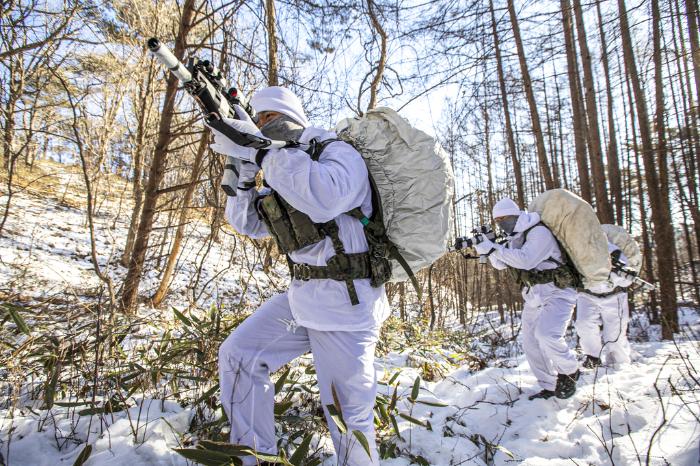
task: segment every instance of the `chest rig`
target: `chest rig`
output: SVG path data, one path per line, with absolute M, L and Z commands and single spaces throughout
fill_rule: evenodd
M 530 288 L 535 285 L 541 284 L 552 283 L 559 288 L 577 288 L 581 287 L 581 277 L 574 267 L 566 251 L 555 237 L 555 239 L 565 262 L 561 262 L 552 257 L 545 260 L 553 262 L 557 267 L 552 269 L 542 270 L 524 270 L 511 267 L 508 268 L 509 273 L 516 281 L 521 288 Z M 513 246 L 522 247 L 527 240 L 527 236 L 531 230 L 538 226 L 546 226 L 540 222 L 525 230 L 517 241 Z
M 359 206 L 344 214 L 354 217 L 362 223 L 369 248 L 369 252 L 355 253 L 346 253 L 339 235 L 339 228 L 335 219 L 322 223 L 316 223 L 306 214 L 293 207 L 276 192 L 272 192 L 259 198 L 257 202 L 257 211 L 274 239 L 280 251 L 286 255 L 292 278 L 307 281 L 313 279 L 328 279 L 342 281 L 346 283 L 351 303 L 356 306 L 359 302 L 353 279 L 370 279 L 371 286 L 377 287 L 387 282 L 391 277 L 391 268 L 379 241 L 374 240 L 382 236 L 385 231 L 375 231 L 378 225 L 366 217 Z M 326 266 L 316 266 L 303 263 L 294 263 L 289 254 L 322 241 L 328 236 L 336 254 L 328 259 Z M 336 138 L 319 142 L 313 139 L 307 152 L 314 161 L 318 161 L 322 152 L 330 143 L 338 141 Z

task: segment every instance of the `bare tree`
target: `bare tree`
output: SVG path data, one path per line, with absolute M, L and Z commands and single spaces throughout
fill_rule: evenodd
M 549 163 L 547 159 L 544 140 L 544 135 L 541 126 L 539 114 L 532 85 L 532 81 L 530 75 L 520 32 L 520 29 L 513 2 L 513 0 L 508 0 L 508 8 L 519 60 L 525 92 L 530 112 L 533 135 L 536 145 L 536 149 L 541 172 L 546 189 L 552 189 L 556 187 L 553 180 Z

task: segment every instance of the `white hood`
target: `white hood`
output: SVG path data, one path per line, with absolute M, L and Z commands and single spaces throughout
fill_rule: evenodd
M 540 215 L 534 212 L 522 211 L 514 228 L 513 234 L 520 233 L 525 231 L 533 226 L 541 222 Z

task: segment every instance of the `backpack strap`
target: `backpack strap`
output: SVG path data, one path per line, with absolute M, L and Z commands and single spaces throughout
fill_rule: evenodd
M 328 145 L 334 142 L 341 141 L 337 138 L 332 138 L 321 141 L 315 138 L 309 141 L 309 148 L 305 152 L 310 156 L 313 161 L 318 161 L 322 153 Z
M 413 272 L 408 263 L 399 251 L 397 246 L 387 237 L 383 222 L 377 220 L 373 214 L 373 219 L 368 218 L 364 215 L 359 207 L 357 207 L 346 213 L 360 221 L 363 227 L 370 251 L 370 258 L 376 260 L 388 257 L 397 261 L 407 273 L 420 301 L 422 298 L 421 288 Z M 387 282 L 391 276 L 390 266 L 389 265 L 388 276 L 381 283 Z

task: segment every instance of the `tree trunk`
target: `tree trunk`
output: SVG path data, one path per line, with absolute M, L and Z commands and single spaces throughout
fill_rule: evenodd
M 151 108 L 148 104 L 150 97 L 154 66 L 153 65 L 153 59 L 149 61 L 149 69 L 146 81 L 141 83 L 139 95 L 139 112 L 137 120 L 137 129 L 133 157 L 134 162 L 133 175 L 133 192 L 134 204 L 131 216 L 130 226 L 128 232 L 124 250 L 120 262 L 124 267 L 128 266 L 133 250 L 134 242 L 139 223 L 143 201 L 143 166 L 145 147 L 145 140 L 146 126 Z
M 577 36 L 582 58 L 582 65 L 584 73 L 585 103 L 585 108 L 587 116 L 589 145 L 591 149 L 590 160 L 593 177 L 593 185 L 595 193 L 595 203 L 598 217 L 602 223 L 614 223 L 612 209 L 609 201 L 602 150 L 598 116 L 598 111 L 591 56 L 587 43 L 587 39 L 580 0 L 573 0 L 577 31 Z
M 652 0 L 654 47 L 655 77 L 657 93 L 657 121 L 659 141 L 657 161 L 654 156 L 654 149 L 650 127 L 645 95 L 640 82 L 629 29 L 626 6 L 624 0 L 618 0 L 621 34 L 626 71 L 630 78 L 634 94 L 640 133 L 647 189 L 651 206 L 651 217 L 653 222 L 660 289 L 662 320 L 662 337 L 669 340 L 678 328 L 676 293 L 673 266 L 675 243 L 668 196 L 668 182 L 666 162 L 665 134 L 663 120 L 663 84 L 661 80 L 659 23 L 658 0 Z
M 699 18 L 698 13 L 698 8 L 695 0 L 685 0 L 690 43 L 691 47 L 692 60 L 694 73 L 696 90 L 696 107 L 700 101 L 700 41 L 698 37 L 698 22 Z M 695 108 L 690 111 L 697 113 L 699 109 Z
M 276 16 L 274 0 L 266 0 L 265 5 L 265 12 L 268 46 L 268 86 L 279 86 L 279 81 L 278 75 L 279 69 L 277 51 L 278 51 L 276 33 Z
M 134 248 L 122 289 L 121 307 L 124 312 L 134 312 L 137 305 L 139 284 L 142 276 L 149 239 L 153 226 L 157 206 L 158 190 L 166 169 L 167 161 L 168 147 L 172 139 L 171 126 L 174 114 L 175 98 L 179 82 L 173 74 L 169 74 L 167 84 L 159 127 L 159 133 L 154 152 L 144 196 L 144 204 L 139 226 L 134 244 Z M 190 30 L 194 12 L 194 0 L 185 0 L 178 32 L 173 53 L 179 60 L 183 58 L 187 36 Z
M 374 0 L 367 0 L 368 13 L 370 17 L 373 27 L 380 37 L 380 55 L 375 74 L 370 86 L 370 100 L 368 104 L 367 110 L 373 109 L 376 105 L 378 88 L 381 82 L 386 62 L 387 48 L 387 35 L 380 23 L 374 10 Z
M 603 65 L 606 87 L 608 129 L 609 137 L 607 156 L 608 170 L 608 177 L 610 184 L 611 193 L 614 200 L 615 221 L 621 226 L 623 222 L 623 202 L 621 176 L 618 152 L 617 133 L 615 124 L 614 105 L 610 75 L 607 46 L 600 4 L 600 0 L 596 0 L 596 7 L 598 19 L 602 55 L 601 60 Z
M 530 76 L 520 33 L 519 24 L 514 7 L 513 0 L 508 0 L 508 9 L 511 22 L 519 60 L 522 76 L 523 74 L 523 83 L 530 112 L 533 134 L 536 144 L 536 148 L 541 174 L 547 190 L 555 188 L 549 164 L 547 158 L 545 148 L 544 136 L 541 128 L 540 119 Z
M 571 12 L 571 8 L 569 0 L 561 0 L 562 20 L 566 47 L 567 71 L 572 105 L 574 137 L 577 167 L 579 175 L 580 189 L 581 197 L 588 202 L 592 203 L 592 194 L 590 184 L 586 139 L 586 127 L 585 114 L 582 107 L 582 98 L 579 85 L 578 68 L 572 23 Z
M 158 288 L 152 298 L 152 303 L 154 307 L 159 307 L 168 292 L 177 260 L 180 253 L 181 248 L 189 213 L 189 206 L 192 200 L 197 184 L 200 175 L 203 157 L 207 149 L 209 141 L 209 132 L 207 129 L 203 134 L 199 144 L 190 174 L 187 187 L 184 194 L 183 204 L 181 209 L 173 244 L 166 263 L 165 269 Z
M 490 0 L 489 4 L 492 23 L 492 32 L 496 57 L 497 65 L 498 78 L 505 122 L 505 130 L 515 179 L 518 205 L 522 206 L 526 206 L 526 201 L 523 184 L 523 179 L 520 161 L 518 158 L 509 108 L 509 104 L 506 87 L 505 73 L 504 72 L 500 47 L 500 42 L 497 31 L 497 26 L 493 4 L 493 0 Z

